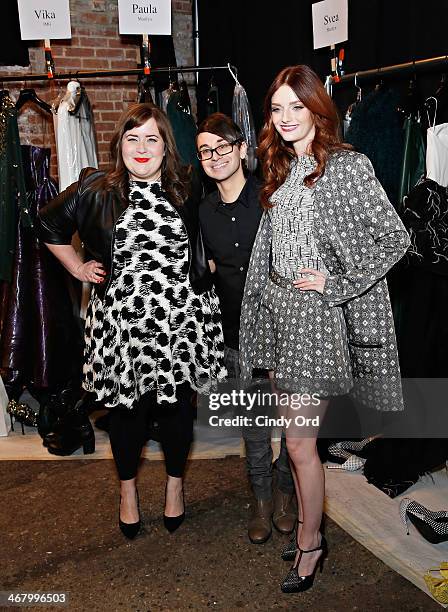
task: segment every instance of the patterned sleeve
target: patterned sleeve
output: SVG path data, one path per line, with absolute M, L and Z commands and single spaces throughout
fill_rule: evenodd
M 384 190 L 375 175 L 371 162 L 366 156 L 359 154 L 357 160 L 359 167 L 353 177 L 352 189 L 347 190 L 347 198 L 353 218 L 358 218 L 373 239 L 373 244 L 362 246 L 363 258 L 343 273 L 328 276 L 324 288 L 323 297 L 332 306 L 338 305 L 362 294 L 382 278 L 405 253 L 410 243 L 408 234 L 398 215 L 387 197 Z M 363 237 L 358 235 L 357 240 L 363 240 Z

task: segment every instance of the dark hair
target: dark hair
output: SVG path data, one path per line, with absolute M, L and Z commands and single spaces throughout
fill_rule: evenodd
M 245 139 L 241 128 L 229 117 L 222 113 L 213 113 L 201 122 L 198 128 L 197 136 L 201 133 L 207 132 L 216 135 L 229 142 L 239 141 L 243 143 Z
M 110 146 L 111 166 L 104 179 L 104 189 L 109 190 L 116 189 L 123 201 L 127 203 L 129 191 L 129 176 L 128 171 L 124 163 L 121 150 L 123 137 L 126 132 L 136 127 L 140 127 L 150 119 L 154 118 L 165 146 L 165 154 L 161 168 L 161 184 L 169 199 L 175 205 L 182 205 L 188 195 L 188 170 L 182 167 L 179 155 L 177 151 L 173 133 L 167 117 L 163 111 L 151 103 L 138 103 L 130 106 L 121 116 L 111 141 Z
M 311 145 L 311 151 L 317 161 L 316 168 L 303 180 L 306 186 L 311 187 L 324 172 L 329 155 L 333 151 L 343 149 L 352 149 L 350 145 L 342 143 L 339 131 L 339 116 L 336 108 L 318 76 L 308 65 L 298 65 L 285 68 L 276 76 L 267 93 L 264 103 L 264 125 L 261 132 L 257 154 L 261 161 L 265 183 L 260 193 L 260 198 L 263 208 L 271 208 L 270 198 L 276 190 L 286 179 L 290 169 L 290 162 L 296 156 L 292 144 L 284 141 L 273 125 L 271 113 L 271 102 L 273 94 L 283 85 L 288 85 L 295 93 L 304 106 L 313 114 L 315 129 L 315 135 Z

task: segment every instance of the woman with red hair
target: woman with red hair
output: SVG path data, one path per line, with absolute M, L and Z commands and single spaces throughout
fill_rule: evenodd
M 327 551 L 326 541 L 320 530 L 324 497 L 324 474 L 316 447 L 317 432 L 330 398 L 351 392 L 360 403 L 381 410 L 402 410 L 403 404 L 394 328 L 385 275 L 404 254 L 409 244 L 408 235 L 374 174 L 370 161 L 341 142 L 337 110 L 317 75 L 307 66 L 300 65 L 282 69 L 271 85 L 265 100 L 265 123 L 261 134 L 259 150 L 265 181 L 260 197 L 264 211 L 252 253 L 245 289 L 241 316 L 240 351 L 242 378 L 249 379 L 255 367 L 271 370 L 277 391 L 288 393 L 287 417 L 291 417 L 291 425 L 286 428 L 286 438 L 299 506 L 298 527 L 294 539 L 283 551 L 281 558 L 295 560 L 281 587 L 284 592 L 302 592 L 312 586 L 317 567 L 321 566 Z

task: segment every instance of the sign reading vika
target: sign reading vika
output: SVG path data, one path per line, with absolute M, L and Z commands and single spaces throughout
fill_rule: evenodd
M 171 35 L 171 0 L 118 0 L 119 18 L 119 34 L 125 34 Z
M 18 0 L 19 16 L 22 40 L 61 39 L 67 39 L 71 38 L 71 26 L 70 19 L 69 0 Z

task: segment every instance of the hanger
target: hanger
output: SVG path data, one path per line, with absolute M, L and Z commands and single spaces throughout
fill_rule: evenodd
M 34 103 L 46 112 L 51 114 L 51 106 L 46 102 L 38 97 L 34 89 L 27 88 L 20 90 L 19 96 L 16 102 L 16 109 L 19 110 L 27 103 L 30 102 Z
M 179 109 L 186 113 L 191 114 L 191 102 L 189 94 L 187 85 L 182 73 L 181 74 L 181 79 L 179 88 L 180 92 L 178 104 Z
M 362 89 L 358 84 L 358 73 L 356 73 L 354 79 L 354 84 L 357 90 L 356 97 L 355 101 L 354 101 L 348 106 L 344 119 L 349 122 L 351 119 L 351 117 L 356 106 L 358 105 L 362 98 Z
M 417 85 L 417 76 L 415 71 L 409 81 L 406 95 L 399 107 L 396 109 L 407 117 L 412 117 L 418 120 L 420 117 L 420 107 L 421 105 L 419 93 Z
M 227 64 L 228 69 L 236 84 L 237 85 L 239 86 L 240 84 L 237 77 L 236 70 L 236 68 L 234 73 L 231 67 L 229 61 Z
M 425 103 L 425 107 L 428 120 L 428 124 L 430 128 L 434 128 L 436 124 L 436 120 L 438 107 L 438 101 L 436 97 L 435 96 L 431 96 L 426 99 Z M 430 103 L 429 105 L 430 100 L 435 102 L 434 114 L 432 123 L 431 121 L 429 113 Z
M 80 81 L 78 78 L 74 78 L 69 82 L 74 82 L 79 84 L 79 95 L 76 100 L 74 108 L 71 111 L 69 108 L 69 114 L 73 115 L 77 115 L 85 96 L 85 90 Z
M 358 85 L 358 73 L 356 73 L 354 79 L 354 83 L 355 87 L 357 90 L 356 103 L 360 102 L 362 99 L 362 89 L 360 85 Z
M 219 98 L 219 90 L 214 80 L 214 73 L 213 71 L 209 80 L 207 98 L 206 97 L 207 113 L 209 114 L 220 111 Z
M 171 66 L 169 66 L 168 69 L 169 82 L 168 93 L 171 94 L 175 92 L 175 91 L 179 91 L 179 83 L 176 75 L 176 79 L 173 78 L 172 73 Z
M 429 112 L 432 107 L 432 103 L 435 102 L 436 106 L 436 112 L 445 109 L 448 103 L 448 77 L 446 73 L 443 73 L 438 87 L 434 95 L 427 98 L 424 103 L 424 108 L 426 111 L 429 120 Z M 435 116 L 433 122 L 435 125 Z

